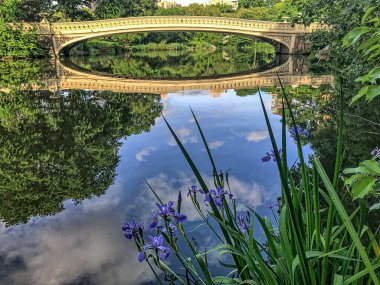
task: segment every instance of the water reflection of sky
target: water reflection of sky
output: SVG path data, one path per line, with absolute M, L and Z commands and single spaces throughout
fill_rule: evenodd
M 121 158 L 117 171 L 118 175 L 114 184 L 102 197 L 84 201 L 81 205 L 74 205 L 69 201 L 65 203 L 65 210 L 54 217 L 34 218 L 27 224 L 8 228 L 0 227 L 0 284 L 140 284 L 152 281 L 153 276 L 147 267 L 138 263 L 136 258 L 137 254 L 133 244 L 122 236 L 120 226 L 126 217 L 148 221 L 150 216 L 155 210 L 155 202 L 144 181 L 145 178 L 165 201 L 177 199 L 178 190 L 185 192 L 188 187 L 196 183 L 191 171 L 171 136 L 163 120 L 159 118 L 150 132 L 132 136 L 125 139 L 119 153 Z M 275 163 L 261 163 L 261 158 L 271 147 L 258 95 L 242 97 L 235 96 L 235 92 L 231 90 L 217 94 L 206 91 L 197 91 L 163 96 L 164 114 L 186 146 L 206 180 L 211 185 L 211 168 L 188 106 L 192 107 L 198 118 L 212 150 L 218 168 L 224 170 L 230 169 L 230 181 L 232 190 L 239 201 L 257 209 L 260 213 L 270 215 L 266 205 L 276 200 L 281 190 Z M 201 222 L 186 198 L 183 205 L 183 212 L 190 218 L 184 225 L 191 230 Z M 205 229 L 199 228 L 193 233 L 198 239 L 199 244 L 204 244 L 209 248 L 217 243 L 205 234 Z M 279 115 L 269 114 L 276 137 L 280 138 L 281 124 Z M 294 146 L 289 148 L 289 161 L 292 162 L 296 156 Z M 264 95 L 265 104 L 270 111 L 272 97 Z

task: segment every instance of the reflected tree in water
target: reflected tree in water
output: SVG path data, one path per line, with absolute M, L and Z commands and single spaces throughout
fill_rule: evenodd
M 158 95 L 130 94 L 82 91 L 65 91 L 55 94 L 48 92 L 12 92 L 0 95 L 0 136 L 0 219 L 8 225 L 26 223 L 31 217 L 53 215 L 64 209 L 64 201 L 71 199 L 76 203 L 92 197 L 102 195 L 112 184 L 116 175 L 115 169 L 119 161 L 118 152 L 122 138 L 143 132 L 148 132 L 162 109 Z
M 318 156 L 325 167 L 327 173 L 332 173 L 335 162 L 332 158 L 334 157 L 336 152 L 339 103 L 339 97 L 334 89 L 328 86 L 322 86 L 319 88 L 313 88 L 309 86 L 302 86 L 295 88 L 288 86 L 287 91 L 291 97 L 296 120 L 303 128 L 307 128 L 311 134 L 309 142 L 312 148 Z M 379 144 L 380 138 L 379 128 L 380 124 L 380 100 L 375 100 L 370 107 L 368 104 L 362 103 L 351 106 L 345 105 L 344 125 L 344 143 L 345 153 L 342 168 L 353 167 L 361 161 L 371 157 L 370 152 Z M 354 94 L 356 90 L 354 83 L 344 87 L 343 91 L 347 99 Z M 348 99 L 344 102 L 350 102 Z
M 29 61 L 27 60 L 19 60 L 15 61 L 0 61 L 0 91 L 2 88 L 13 89 L 18 89 L 22 86 L 28 84 L 39 83 L 41 77 L 50 78 L 54 77 L 54 69 L 52 65 L 48 62 L 40 60 Z
M 164 79 L 179 78 L 193 78 L 231 74 L 249 71 L 268 65 L 276 59 L 275 54 L 269 51 L 262 50 L 256 53 L 233 50 L 226 50 L 214 52 L 209 50 L 199 49 L 200 50 L 187 51 L 135 52 L 121 56 L 71 57 L 70 61 L 77 67 L 91 71 L 98 72 L 103 72 L 114 75 L 120 75 L 132 78 L 160 78 Z
M 335 161 L 339 115 L 339 97 L 334 89 L 328 86 L 322 86 L 319 88 L 313 88 L 309 86 L 302 86 L 295 88 L 287 86 L 287 94 L 290 94 L 296 121 L 303 129 L 307 129 L 311 136 L 304 143 L 309 143 L 314 152 L 323 164 L 328 175 L 333 176 Z M 380 127 L 380 100 L 374 100 L 370 106 L 364 102 L 357 103 L 352 106 L 345 105 L 344 126 L 344 154 L 342 164 L 342 169 L 349 167 L 357 167 L 358 163 L 371 158 L 371 151 L 377 146 L 379 146 L 380 138 L 379 125 Z M 356 209 L 357 205 L 352 199 L 348 192 L 338 193 L 341 197 L 347 211 L 351 213 Z M 368 225 L 375 230 L 379 227 L 379 220 L 380 211 L 372 211 L 370 220 L 368 218 Z M 355 84 L 346 84 L 343 89 L 345 97 L 350 98 L 356 93 L 358 86 Z M 374 196 L 362 202 L 372 205 L 379 201 Z M 294 172 L 297 178 L 300 171 L 296 168 Z M 323 214 L 321 218 L 327 218 Z M 348 98 L 345 102 L 349 102 Z M 361 221 L 354 221 L 358 223 Z
M 309 144 L 315 155 L 319 158 L 325 169 L 328 175 L 333 176 L 336 152 L 340 102 L 339 97 L 335 89 L 327 85 L 323 85 L 318 88 L 304 85 L 296 87 L 289 86 L 285 86 L 285 91 L 291 102 L 294 116 L 300 130 L 308 135 L 301 135 L 301 141 L 304 145 Z M 345 105 L 344 126 L 344 154 L 342 164 L 342 169 L 349 167 L 357 167 L 358 163 L 371 158 L 371 151 L 380 145 L 380 99 L 372 101 L 371 106 L 364 102 L 358 102 L 352 106 Z M 348 192 L 343 192 L 338 193 L 342 200 L 347 211 L 351 214 L 357 207 L 357 201 L 353 201 L 352 198 Z M 370 218 L 363 215 L 362 219 L 367 219 L 367 225 L 375 231 L 378 229 L 380 221 L 380 211 L 372 211 Z M 359 86 L 353 83 L 345 85 L 343 89 L 343 93 L 345 97 L 345 102 L 349 102 L 358 90 Z M 274 86 L 260 89 L 273 95 L 274 102 L 279 101 L 274 105 L 281 106 L 281 89 Z M 299 163 L 293 161 L 289 161 L 291 164 L 296 163 L 292 172 L 295 183 L 299 183 L 301 178 L 300 174 Z M 237 95 L 242 96 L 256 95 L 259 89 L 255 89 L 243 90 L 237 91 Z M 370 197 L 361 203 L 367 203 L 368 208 L 379 201 L 377 197 Z M 327 218 L 327 210 L 321 215 L 322 223 L 326 224 Z M 290 124 L 288 128 L 290 136 L 294 136 Z M 361 221 L 355 218 L 353 221 L 355 225 L 359 225 Z M 323 202 L 322 208 L 328 206 Z M 368 242 L 367 238 L 362 239 Z M 277 112 L 281 115 L 282 111 Z M 310 175 L 312 175 L 311 168 Z

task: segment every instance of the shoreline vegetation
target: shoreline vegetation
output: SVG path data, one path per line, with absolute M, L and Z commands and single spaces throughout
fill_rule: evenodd
M 208 51 L 225 50 L 251 50 L 257 52 L 275 53 L 275 49 L 271 44 L 258 40 L 235 36 L 216 35 L 211 41 L 207 41 L 204 39 L 198 40 L 199 35 L 195 34 L 187 35 L 187 39 L 179 36 L 170 42 L 162 40 L 158 37 L 147 42 L 143 41 L 144 35 L 138 40 L 130 41 L 128 36 L 124 36 L 122 39 L 119 37 L 115 39 L 99 39 L 80 44 L 71 49 L 69 53 L 71 56 L 88 55 L 119 54 L 129 52 L 166 51 L 187 51 L 204 50 Z M 208 34 L 202 33 L 206 38 Z

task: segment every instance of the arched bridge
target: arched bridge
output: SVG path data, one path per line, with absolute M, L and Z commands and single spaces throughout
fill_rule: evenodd
M 61 50 L 69 46 L 95 38 L 105 37 L 119 34 L 141 32 L 183 31 L 194 32 L 215 32 L 237 34 L 261 38 L 265 40 L 278 43 L 279 52 L 291 54 L 301 54 L 307 52 L 307 43 L 300 36 L 308 34 L 318 29 L 323 29 L 327 27 L 320 24 L 313 24 L 307 27 L 290 23 L 249 20 L 230 18 L 193 16 L 153 16 L 149 17 L 135 17 L 94 21 L 55 23 L 50 23 L 44 19 L 41 23 L 28 25 L 27 28 L 35 27 L 40 35 L 50 36 L 53 40 L 53 44 L 55 55 L 58 56 Z

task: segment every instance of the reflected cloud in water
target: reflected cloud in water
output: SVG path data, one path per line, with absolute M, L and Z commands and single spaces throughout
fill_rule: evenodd
M 247 133 L 246 139 L 247 141 L 252 142 L 258 142 L 263 141 L 269 139 L 269 132 L 266 130 L 262 130 L 264 131 L 254 131 L 248 134 Z
M 151 146 L 141 149 L 137 154 L 136 152 L 136 160 L 141 161 L 139 162 L 146 161 L 147 157 L 153 152 L 158 150 L 156 149 L 158 148 Z
M 67 206 L 67 210 L 54 217 L 46 218 L 35 218 L 27 225 L 6 229 L 2 228 L 0 239 L 1 244 L 0 255 L 7 265 L 15 262 L 15 268 L 8 268 L 7 271 L 13 273 L 2 277 L 0 284 L 47 284 L 51 285 L 66 284 L 79 284 L 85 281 L 89 284 L 136 284 L 154 279 L 150 271 L 145 265 L 138 264 L 134 257 L 138 255 L 134 244 L 126 242 L 124 237 L 120 233 L 120 220 L 115 220 L 115 216 L 120 208 L 120 187 L 114 185 L 105 196 L 99 199 L 87 201 L 80 206 L 75 207 L 71 204 Z M 19 263 L 25 265 L 20 268 Z
M 183 172 L 179 172 L 176 176 L 169 176 L 162 173 L 156 176 L 147 179 L 148 183 L 152 186 L 157 194 L 163 199 L 165 203 L 169 201 L 177 201 L 178 192 L 182 190 L 182 195 L 186 196 L 189 188 L 193 185 L 197 185 L 197 183 L 193 176 L 189 176 Z M 229 176 L 229 180 L 232 193 L 233 192 L 234 196 L 240 204 L 249 204 L 251 207 L 256 208 L 263 205 L 264 201 L 270 200 L 277 197 L 277 191 L 271 192 L 265 190 L 263 186 L 255 182 L 247 183 L 240 180 L 233 176 Z M 193 206 L 190 198 L 184 198 L 181 206 L 182 208 L 181 212 L 185 214 L 188 218 L 188 220 L 193 222 L 202 220 L 196 210 Z M 141 196 L 137 198 L 136 203 L 138 205 L 143 205 L 148 209 L 154 209 L 156 204 L 154 197 L 147 186 L 146 188 Z M 215 188 L 213 182 L 213 177 L 203 173 L 202 176 L 210 189 Z M 203 195 L 199 194 L 198 199 L 204 211 L 207 207 L 203 204 L 204 197 Z M 240 206 L 239 210 L 245 210 L 244 206 Z M 152 206 L 148 208 L 147 203 Z
M 209 143 L 209 145 L 210 149 L 214 149 L 214 150 L 218 149 L 225 144 L 225 141 L 217 140 L 218 141 L 213 141 Z
M 174 130 L 176 134 L 183 144 L 191 143 L 194 144 L 198 143 L 198 138 L 193 135 L 193 131 L 191 129 L 187 128 L 179 128 L 181 129 L 176 129 Z M 173 137 L 168 144 L 172 146 L 177 146 L 177 144 Z
M 155 205 L 156 201 L 144 182 L 145 178 L 165 201 L 177 201 L 178 190 L 182 190 L 183 202 L 183 213 L 189 217 L 185 227 L 191 231 L 201 223 L 198 215 L 186 195 L 189 187 L 196 184 L 196 180 L 177 147 L 173 146 L 173 140 L 162 118 L 147 132 L 137 133 L 121 140 L 119 152 L 120 159 L 115 184 L 109 188 L 103 196 L 85 201 L 78 205 L 66 200 L 65 210 L 53 217 L 32 218 L 29 223 L 8 228 L 1 227 L 0 270 L 1 284 L 46 284 L 50 285 L 71 284 L 140 284 L 154 281 L 151 272 L 136 260 L 137 253 L 134 244 L 123 237 L 120 227 L 126 217 L 130 219 L 135 218 L 146 223 L 150 222 L 152 216 L 157 210 Z M 204 151 L 196 126 L 190 118 L 189 104 L 194 109 L 212 150 L 219 153 L 215 157 L 218 168 L 223 170 L 232 169 L 229 178 L 231 188 L 240 205 L 248 204 L 261 212 L 265 212 L 268 201 L 276 200 L 280 190 L 277 172 L 275 165 L 261 163 L 261 157 L 270 146 L 270 141 L 265 138 L 263 117 L 257 96 L 238 97 L 233 90 L 229 90 L 217 98 L 210 96 L 186 96 L 171 94 L 164 101 L 164 110 L 169 121 L 195 160 L 208 185 L 212 187 L 213 183 L 211 167 Z M 192 233 L 197 239 L 200 245 L 215 246 L 217 241 L 209 236 L 206 227 L 199 227 Z M 277 116 L 270 115 L 274 130 L 278 137 L 281 126 Z M 271 96 L 264 95 L 265 105 L 271 104 Z M 210 258 L 210 265 L 218 265 L 217 257 Z M 250 135 L 256 142 L 254 149 L 251 142 L 246 139 Z M 204 197 L 199 196 L 202 207 L 206 208 L 203 202 Z M 240 206 L 238 211 L 245 211 L 244 207 Z M 273 177 L 269 181 L 266 177 Z

